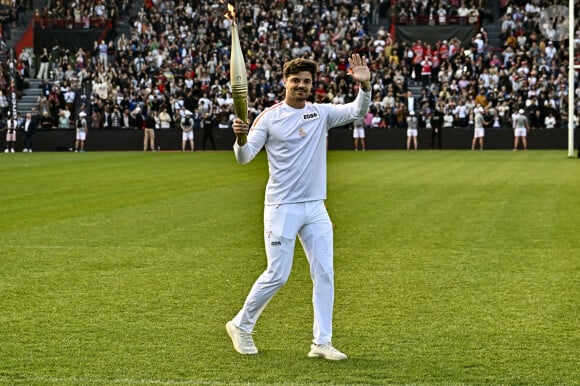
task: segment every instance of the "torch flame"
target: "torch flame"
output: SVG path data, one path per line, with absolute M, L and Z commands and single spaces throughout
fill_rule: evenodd
M 232 21 L 235 26 L 235 10 L 234 6 L 229 3 L 227 3 L 227 10 L 224 15 L 228 20 Z M 220 0 L 223 5 L 225 2 L 224 0 Z

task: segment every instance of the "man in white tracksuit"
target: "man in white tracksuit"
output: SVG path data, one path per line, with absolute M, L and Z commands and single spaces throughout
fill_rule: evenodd
M 270 300 L 287 281 L 291 271 L 296 236 L 298 236 L 308 259 L 313 286 L 313 303 L 314 311 L 313 342 L 308 356 L 340 361 L 348 357 L 331 345 L 334 295 L 333 252 L 333 233 L 332 224 L 324 204 L 326 197 L 326 135 L 330 128 L 347 124 L 364 117 L 369 108 L 371 96 L 370 73 L 364 58 L 355 53 L 349 60 L 350 74 L 360 85 L 358 96 L 353 102 L 341 105 L 311 103 L 307 101 L 311 93 L 318 66 L 316 62 L 300 58 L 289 61 L 283 66 L 283 75 L 286 92 L 285 100 L 268 108 L 257 117 L 248 132 L 248 125 L 239 119 L 234 120 L 233 129 L 237 138 L 234 147 L 235 158 L 242 164 L 249 163 L 265 145 L 269 166 L 269 179 L 266 187 L 264 217 L 264 237 L 267 259 L 267 267 L 254 284 L 242 308 L 234 318 L 225 325 L 236 351 L 242 354 L 258 354 L 251 335 L 258 318 Z

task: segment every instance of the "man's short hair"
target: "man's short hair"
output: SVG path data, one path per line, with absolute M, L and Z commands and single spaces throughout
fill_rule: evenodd
M 293 75 L 303 71 L 307 71 L 311 73 L 313 81 L 315 79 L 318 66 L 316 62 L 312 60 L 301 58 L 296 58 L 286 62 L 283 67 L 283 75 L 284 79 L 288 78 L 291 75 Z

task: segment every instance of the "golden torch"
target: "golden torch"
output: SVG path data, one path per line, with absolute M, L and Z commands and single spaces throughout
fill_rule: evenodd
M 231 21 L 231 46 L 230 69 L 230 84 L 231 84 L 235 115 L 244 122 L 247 122 L 247 116 L 248 108 L 247 95 L 248 91 L 246 66 L 239 39 L 234 7 L 228 3 L 228 11 L 226 14 L 226 18 Z M 247 139 L 245 134 L 238 136 L 238 143 L 245 144 Z

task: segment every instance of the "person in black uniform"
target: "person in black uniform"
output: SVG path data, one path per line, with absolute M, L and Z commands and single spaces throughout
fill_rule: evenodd
M 205 113 L 202 121 L 203 133 L 203 138 L 202 147 L 204 151 L 206 148 L 206 142 L 209 138 L 213 150 L 216 150 L 216 147 L 214 137 L 214 122 L 211 118 L 210 113 Z
M 433 149 L 435 145 L 435 141 L 437 140 L 438 149 L 442 149 L 442 133 L 443 115 L 444 117 L 443 109 L 441 103 L 437 103 L 433 112 L 431 119 L 432 130 L 430 147 Z
M 24 133 L 24 147 L 23 152 L 32 152 L 32 139 L 37 129 L 38 121 L 32 118 L 32 113 L 27 113 L 24 121 L 22 125 L 22 129 Z

